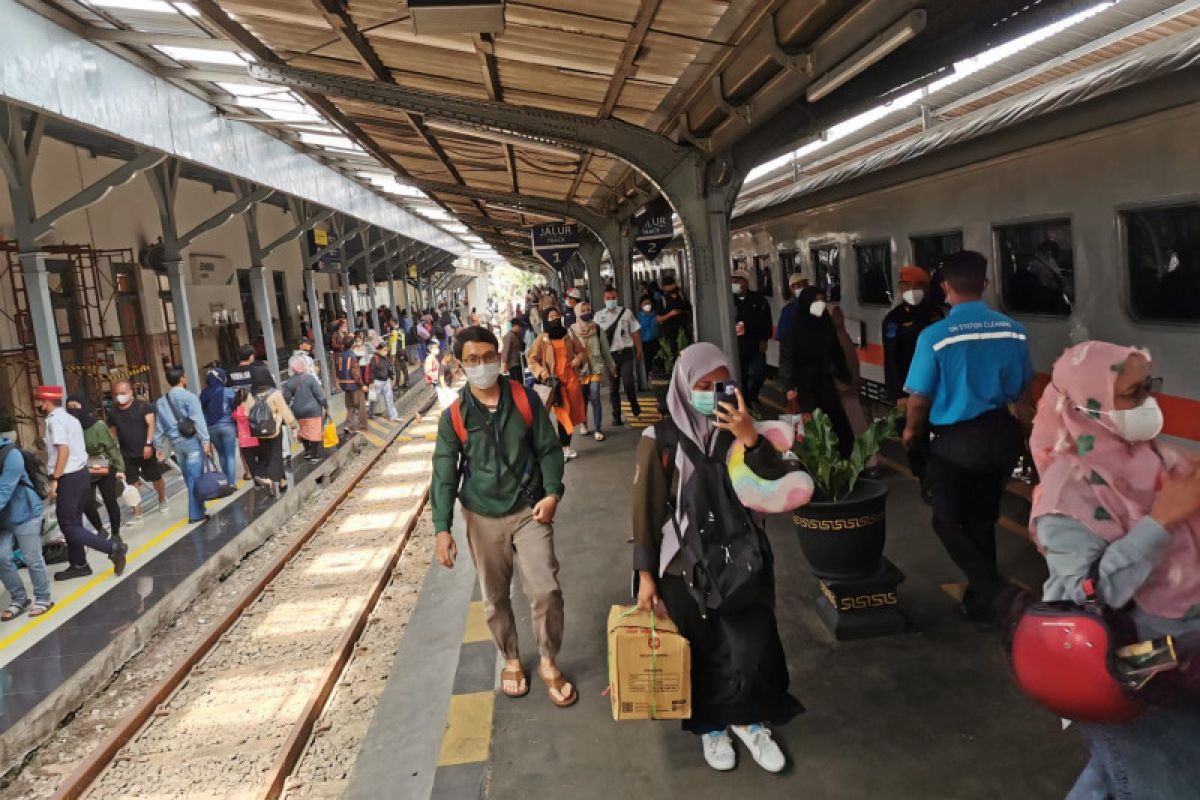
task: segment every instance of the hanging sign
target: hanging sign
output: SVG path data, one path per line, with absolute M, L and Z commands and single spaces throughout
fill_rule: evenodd
M 674 229 L 671 206 L 665 199 L 660 197 L 646 206 L 641 216 L 635 219 L 637 230 L 635 242 L 636 249 L 649 261 L 654 262 L 661 253 L 663 247 L 674 238 Z
M 310 229 L 306 236 L 309 256 L 314 256 L 321 250 L 328 247 L 330 240 L 328 231 L 319 229 Z M 339 264 L 341 260 L 341 251 L 337 247 L 321 254 L 317 267 L 319 272 L 322 266 Z
M 532 247 L 534 254 L 550 268 L 560 271 L 564 269 L 567 262 L 579 249 L 579 242 L 577 230 L 574 224 L 566 223 L 553 223 L 531 227 Z

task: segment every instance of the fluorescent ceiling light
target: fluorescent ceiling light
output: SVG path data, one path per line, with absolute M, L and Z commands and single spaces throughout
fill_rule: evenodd
M 175 60 L 183 62 L 208 63 L 243 67 L 247 64 L 252 62 L 253 58 L 248 54 L 225 51 L 162 45 L 153 45 L 156 49 L 165 55 Z
M 470 230 L 467 226 L 460 223 L 453 223 L 451 224 L 447 224 L 440 226 L 445 230 L 454 233 L 466 233 Z
M 449 221 L 453 219 L 450 214 L 440 208 L 415 208 L 415 212 L 429 219 Z
M 163 0 L 85 0 L 85 4 L 98 8 L 117 9 L 146 12 L 171 14 L 178 13 L 177 9 Z
M 235 104 L 241 107 L 252 108 L 262 110 L 273 110 L 290 113 L 306 113 L 315 114 L 314 110 L 286 95 L 282 98 L 252 97 L 239 97 L 235 98 Z
M 809 86 L 806 92 L 808 102 L 816 102 L 828 95 L 912 39 L 925 29 L 927 19 L 925 10 L 916 9 L 912 11 L 903 18 L 886 29 L 866 45 L 823 75 Z
M 323 123 L 324 119 L 314 112 L 302 108 L 297 110 L 291 111 L 272 109 L 260 109 L 264 114 L 274 120 L 282 122 L 301 123 Z
M 351 140 L 344 136 L 301 132 L 299 136 L 300 140 L 307 144 L 320 147 L 335 148 L 355 153 L 363 151 Z

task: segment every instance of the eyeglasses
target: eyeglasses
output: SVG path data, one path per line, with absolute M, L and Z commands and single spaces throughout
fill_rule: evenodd
M 499 363 L 500 359 L 499 353 L 493 351 L 481 356 L 472 356 L 462 359 L 463 365 L 467 367 L 476 367 L 482 365 L 494 365 Z

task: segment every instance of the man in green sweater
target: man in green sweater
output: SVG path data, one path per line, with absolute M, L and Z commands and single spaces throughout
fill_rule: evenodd
M 455 356 L 463 363 L 468 381 L 454 406 L 441 415 L 433 458 L 433 474 L 430 497 L 437 538 L 437 561 L 447 568 L 453 568 L 458 550 L 450 531 L 456 499 L 461 501 L 469 548 L 478 572 L 486 621 L 505 663 L 501 676 L 501 690 L 512 698 L 527 695 L 530 686 L 521 664 L 510 593 L 514 564 L 520 568 L 523 589 L 531 604 L 532 620 L 541 658 L 537 673 L 547 685 L 550 699 L 556 706 L 572 706 L 579 696 L 555 664 L 563 633 L 563 602 L 553 541 L 553 519 L 563 491 L 564 462 L 561 445 L 546 410 L 535 394 L 519 384 L 500 380 L 501 366 L 498 342 L 490 330 L 474 325 L 459 332 L 454 341 Z

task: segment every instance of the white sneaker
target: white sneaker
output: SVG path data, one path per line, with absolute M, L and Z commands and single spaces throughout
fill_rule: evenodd
M 786 758 L 773 739 L 770 731 L 760 723 L 747 726 L 730 726 L 732 730 L 747 748 L 755 762 L 762 768 L 771 773 L 780 773 L 786 765 Z
M 578 452 L 569 447 L 563 447 L 564 460 L 571 460 L 578 457 Z
M 167 503 L 160 503 L 157 508 L 158 513 L 162 514 L 166 514 L 170 511 L 169 507 Z
M 736 755 L 727 729 L 722 731 L 703 734 L 701 738 L 705 760 L 710 767 L 718 771 L 730 771 L 736 767 Z

